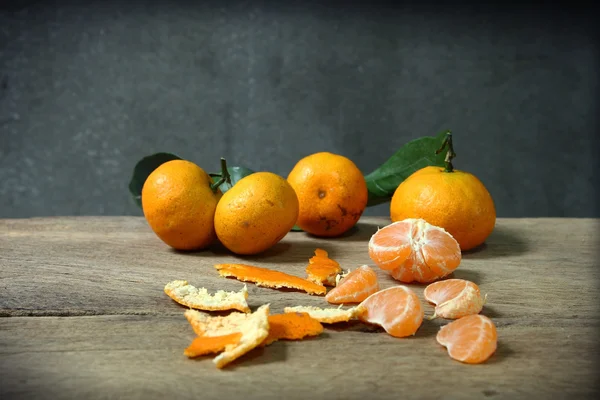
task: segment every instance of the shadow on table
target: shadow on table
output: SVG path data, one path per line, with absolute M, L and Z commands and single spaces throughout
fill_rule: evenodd
M 503 317 L 503 314 L 499 312 L 494 308 L 496 307 L 489 306 L 485 304 L 480 314 L 492 319 Z
M 522 234 L 512 229 L 502 226 L 496 226 L 493 232 L 483 244 L 471 250 L 465 251 L 462 254 L 463 258 L 471 260 L 484 259 L 488 259 L 500 257 L 513 256 L 523 254 L 529 250 L 529 246 Z
M 430 315 L 426 314 L 421 325 L 415 334 L 415 337 L 435 337 L 443 323 L 439 322 L 443 319 L 433 320 L 429 319 Z
M 243 367 L 255 365 L 266 364 L 281 362 L 285 362 L 287 358 L 287 347 L 291 342 L 284 340 L 280 340 L 264 347 L 257 347 L 231 363 L 227 368 L 233 370 L 239 367 Z M 326 340 L 329 336 L 326 331 L 317 336 L 304 338 L 303 341 Z
M 460 266 L 455 270 L 447 277 L 441 280 L 448 279 L 462 279 L 470 281 L 478 285 L 484 284 L 485 279 L 483 279 L 483 275 L 481 272 L 469 269 L 464 268 L 463 266 Z
M 261 253 L 253 255 L 243 255 L 235 254 L 218 242 L 206 249 L 197 251 L 182 251 L 170 249 L 173 253 L 194 256 L 229 257 L 237 258 L 241 261 L 263 261 L 280 257 L 284 258 L 285 254 L 291 251 L 299 255 L 306 255 L 306 260 L 313 256 L 316 248 L 321 248 L 328 251 L 331 257 L 334 252 L 327 249 L 332 243 L 327 241 L 319 242 L 291 242 L 284 239 L 265 251 Z
M 361 241 L 368 242 L 373 234 L 377 232 L 378 229 L 383 227 L 391 222 L 378 222 L 380 223 L 373 222 L 359 221 L 356 225 L 340 236 L 335 238 L 331 238 L 330 240 L 334 240 L 346 242 Z
M 481 272 L 469 269 L 467 269 L 463 266 L 459 266 L 457 269 L 447 276 L 436 281 L 441 281 L 449 279 L 462 279 L 471 281 L 476 284 L 480 285 L 485 282 L 484 276 Z M 418 282 L 404 283 L 395 279 L 389 274 L 385 274 L 381 279 L 381 282 L 389 283 L 391 285 L 402 285 L 407 286 L 413 290 L 422 291 L 431 283 L 420 283 Z
M 497 348 L 494 354 L 487 360 L 486 360 L 485 364 L 494 364 L 503 362 L 506 359 L 511 357 L 515 353 L 506 342 L 499 338 L 497 344 Z
M 255 348 L 241 357 L 233 361 L 226 369 L 234 370 L 241 367 L 242 368 L 255 365 L 267 364 L 281 362 L 285 362 L 287 358 L 287 348 L 283 342 L 281 343 L 276 342 L 266 347 L 259 347 Z
M 350 242 L 359 241 L 367 243 L 373 234 L 378 230 L 390 222 L 377 223 L 375 222 L 368 222 L 360 220 L 357 224 L 341 235 L 334 237 L 320 237 L 304 232 L 296 232 L 297 234 L 304 235 L 310 238 L 322 240 L 328 242 Z
M 311 242 L 291 242 L 285 239 L 279 242 L 270 248 L 258 254 L 250 255 L 235 255 L 221 244 L 214 246 L 212 250 L 216 256 L 234 256 L 241 259 L 251 261 L 263 261 L 268 259 L 277 258 L 284 255 L 289 252 L 293 251 L 295 254 L 302 255 L 306 255 L 306 260 L 315 254 L 313 253 L 318 246 L 327 250 L 328 245 L 327 243 Z
M 365 247 L 371 236 L 382 226 L 381 224 L 359 221 L 354 227 L 339 237 L 319 237 L 303 232 L 290 232 L 291 235 L 302 235 L 311 240 L 293 240 L 290 236 L 286 236 L 284 239 L 265 251 L 255 255 L 236 255 L 230 251 L 217 241 L 207 249 L 191 251 L 181 251 L 170 248 L 169 250 L 177 254 L 201 256 L 234 257 L 250 261 L 263 261 L 266 259 L 273 259 L 292 251 L 297 255 L 305 255 L 306 260 L 313 256 L 316 248 L 321 248 L 328 252 L 330 257 L 336 258 L 335 250 L 331 248 L 338 242 L 365 242 Z

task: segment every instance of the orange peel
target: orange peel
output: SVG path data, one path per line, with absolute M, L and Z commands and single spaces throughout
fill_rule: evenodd
M 232 312 L 225 316 L 214 316 L 207 313 L 191 309 L 187 309 L 184 314 L 185 317 L 191 326 L 196 335 L 209 337 L 222 336 L 240 332 L 240 326 L 248 320 L 252 313 Z
M 269 320 L 270 304 L 264 304 L 255 311 L 249 314 L 234 312 L 227 316 L 211 316 L 195 310 L 186 310 L 185 315 L 195 332 L 201 337 L 207 339 L 204 347 L 197 342 L 196 346 L 201 350 L 211 352 L 219 352 L 215 348 L 224 348 L 212 361 L 220 369 L 257 347 L 269 336 Z M 236 341 L 232 335 L 242 334 Z M 202 343 L 202 338 L 197 341 Z
M 226 277 L 232 277 L 245 282 L 251 282 L 259 286 L 273 288 L 277 289 L 282 288 L 287 288 L 301 290 L 313 295 L 326 295 L 326 287 L 303 278 L 288 274 L 283 272 L 270 269 L 243 264 L 216 264 L 215 267 L 221 276 Z
M 266 346 L 278 340 L 300 340 L 307 337 L 320 335 L 324 331 L 322 324 L 317 320 L 311 317 L 308 313 L 292 312 L 288 313 L 269 315 L 269 335 L 260 346 Z
M 315 283 L 326 286 L 336 286 L 336 278 L 342 271 L 342 270 L 338 262 L 330 258 L 327 251 L 317 248 L 315 251 L 315 255 L 309 259 L 309 265 L 306 267 L 307 279 Z
M 251 312 L 247 302 L 248 293 L 245 285 L 240 291 L 236 292 L 219 290 L 211 295 L 206 288 L 197 288 L 184 280 L 175 280 L 165 284 L 164 291 L 171 299 L 180 304 L 191 308 L 206 311 L 219 311 L 236 310 L 244 312 Z
M 283 312 L 288 313 L 297 312 L 302 313 L 306 313 L 319 322 L 326 324 L 333 324 L 341 322 L 346 322 L 358 319 L 357 307 L 353 307 L 346 309 L 342 309 L 341 306 L 336 308 L 322 308 L 311 306 L 295 306 L 293 307 L 285 307 Z
M 190 358 L 194 358 L 205 355 L 215 353 L 219 353 L 225 350 L 228 345 L 233 345 L 238 344 L 242 336 L 241 332 L 237 332 L 221 336 L 197 336 L 192 342 L 189 347 L 185 349 L 184 354 L 185 355 Z

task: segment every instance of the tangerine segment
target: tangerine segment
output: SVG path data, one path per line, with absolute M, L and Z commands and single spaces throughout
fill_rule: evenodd
M 341 268 L 338 262 L 329 258 L 328 253 L 324 250 L 319 248 L 315 250 L 315 255 L 309 259 L 309 264 L 306 268 L 307 275 L 307 279 L 313 282 L 321 285 L 334 286 L 336 285 L 336 276 L 342 272 Z
M 241 336 L 238 342 L 234 344 L 229 344 L 225 346 L 225 350 L 214 358 L 213 361 L 217 368 L 222 368 L 236 359 L 242 356 L 258 346 L 268 337 L 269 329 L 269 322 L 268 318 L 270 309 L 269 304 L 265 304 L 249 315 L 247 319 L 241 324 L 239 328 Z
M 243 334 L 239 333 L 233 333 L 221 336 L 199 336 L 194 339 L 189 347 L 184 350 L 184 355 L 190 358 L 194 358 L 213 353 L 219 353 L 225 350 L 228 345 L 236 345 L 240 340 Z
M 310 294 L 317 295 L 324 295 L 326 292 L 326 287 L 302 278 L 278 271 L 273 270 L 266 268 L 253 266 L 242 264 L 218 264 L 214 266 L 222 277 L 233 277 L 241 281 L 250 282 L 254 283 L 259 286 L 274 288 L 288 288 L 302 290 Z
M 436 305 L 435 309 L 435 313 L 432 319 L 438 316 L 448 319 L 457 319 L 468 315 L 477 314 L 482 310 L 484 303 L 484 298 L 482 297 L 478 286 L 473 282 L 461 279 L 449 279 L 441 281 L 435 282 L 427 286 L 423 291 L 424 296 L 427 301 Z
M 313 318 L 307 313 L 292 312 L 288 313 L 269 315 L 269 335 L 260 346 L 266 346 L 278 340 L 299 340 L 309 336 L 315 336 L 320 335 L 323 331 L 323 327 L 319 321 Z
M 328 324 L 332 324 L 342 322 L 346 322 L 357 319 L 356 315 L 357 309 L 354 307 L 346 309 L 336 308 L 322 308 L 310 306 L 295 306 L 293 307 L 285 307 L 283 312 L 288 313 L 297 312 L 306 313 L 321 323 Z
M 369 256 L 376 264 L 380 269 L 388 271 L 395 269 L 409 258 L 412 252 L 411 244 L 412 240 L 412 226 L 408 223 L 393 223 L 377 230 L 370 239 L 368 246 Z
M 247 302 L 248 293 L 245 285 L 239 292 L 228 292 L 220 290 L 211 296 L 206 288 L 197 288 L 189 284 L 184 280 L 176 280 L 165 284 L 164 291 L 171 299 L 180 304 L 191 308 L 208 311 L 238 310 L 244 312 L 251 312 Z
M 406 219 L 388 225 L 376 232 L 369 241 L 369 255 L 379 268 L 390 271 L 392 277 L 402 282 L 407 283 L 415 281 L 422 283 L 428 283 L 449 275 L 458 267 L 461 261 L 461 252 L 458 242 L 447 232 L 442 228 L 429 224 L 423 219 Z
M 357 306 L 357 314 L 359 319 L 364 322 L 380 326 L 390 335 L 396 337 L 405 337 L 414 335 L 421 325 L 423 320 L 424 312 L 419 299 L 415 293 L 409 288 L 402 286 L 394 286 L 389 288 L 379 291 L 371 295 Z
M 378 291 L 379 287 L 377 275 L 373 269 L 366 265 L 362 266 L 350 272 L 342 278 L 334 288 L 328 292 L 325 298 L 328 302 L 333 304 L 354 303 L 359 303 L 364 300 L 370 295 Z
M 482 363 L 488 359 L 497 349 L 497 331 L 495 326 L 491 320 L 487 317 L 479 314 L 475 314 L 460 318 L 446 325 L 441 327 L 436 336 L 436 339 L 439 344 L 446 347 L 450 357 L 456 360 L 464 363 L 475 364 Z

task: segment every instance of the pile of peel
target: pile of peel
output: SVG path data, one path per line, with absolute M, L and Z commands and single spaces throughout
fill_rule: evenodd
M 242 264 L 218 264 L 214 266 L 220 275 L 272 289 L 287 288 L 302 291 L 310 295 L 323 296 L 328 303 L 340 306 L 336 307 L 297 306 L 284 308 L 283 313 L 271 314 L 270 304 L 264 304 L 252 311 L 247 302 L 248 294 L 246 284 L 238 291 L 219 290 L 211 294 L 207 289 L 195 287 L 184 280 L 176 280 L 165 284 L 164 291 L 171 299 L 187 308 L 184 315 L 196 336 L 184 352 L 185 357 L 193 358 L 214 355 L 213 362 L 219 370 L 256 348 L 267 346 L 278 340 L 296 341 L 318 336 L 325 330 L 323 324 L 357 321 L 378 326 L 390 335 L 399 338 L 413 336 L 419 328 L 424 318 L 424 310 L 418 297 L 409 287 L 401 285 L 380 289 L 375 272 L 369 267 L 364 265 L 352 271 L 344 272 L 336 261 L 332 260 L 324 250 L 317 249 L 306 268 L 307 277 L 304 278 L 265 268 Z M 478 359 L 467 359 L 453 349 L 464 348 L 456 339 L 470 326 L 489 322 L 486 317 L 478 315 L 485 303 L 476 285 L 467 281 L 452 279 L 431 284 L 425 290 L 425 299 L 435 306 L 435 312 L 430 319 L 438 317 L 457 320 L 441 328 L 437 338 L 439 343 L 447 348 L 451 358 L 468 363 L 481 363 L 495 351 L 495 328 L 492 323 L 494 336 Z M 341 308 L 345 304 L 356 304 L 348 308 Z M 472 320 L 464 317 L 478 317 Z
M 321 322 L 331 323 L 353 319 L 353 313 L 339 309 L 328 311 L 312 307 L 286 308 L 283 313 L 270 314 L 270 304 L 264 304 L 252 312 L 247 302 L 248 294 L 246 284 L 240 291 L 229 291 L 219 290 L 211 294 L 206 288 L 198 288 L 183 280 L 175 280 L 165 285 L 164 292 L 174 301 L 189 308 L 183 313 L 196 335 L 191 344 L 184 351 L 184 355 L 191 358 L 217 354 L 213 361 L 217 368 L 222 368 L 255 348 L 267 346 L 278 340 L 299 340 L 320 335 L 324 329 Z M 254 283 L 258 286 L 273 288 L 287 288 L 300 290 L 313 295 L 323 295 L 327 292 L 324 285 L 335 286 L 336 278 L 342 271 L 337 262 L 328 258 L 325 250 L 317 249 L 315 256 L 310 259 L 307 268 L 307 279 L 294 276 L 273 270 L 241 264 L 220 264 L 214 266 L 222 277 L 233 277 L 241 281 Z M 223 312 L 228 311 L 228 315 L 213 315 L 212 312 Z

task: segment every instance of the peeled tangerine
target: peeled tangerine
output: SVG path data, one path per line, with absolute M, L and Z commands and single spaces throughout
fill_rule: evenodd
M 495 326 L 489 318 L 479 314 L 462 317 L 440 328 L 436 337 L 437 342 L 441 345 L 446 347 L 449 355 L 451 358 L 464 363 L 473 364 L 481 363 L 485 361 L 493 355 L 497 348 L 497 331 Z
M 364 322 L 380 326 L 390 335 L 396 337 L 404 337 L 414 335 L 421 325 L 423 320 L 424 312 L 419 299 L 415 293 L 407 287 L 401 286 L 394 286 L 379 291 L 371 295 L 356 307 L 356 313 L 359 319 Z
M 461 251 L 458 242 L 443 228 L 429 224 L 423 219 L 415 219 L 411 218 L 392 223 L 377 231 L 371 238 L 369 242 L 369 255 L 379 268 L 389 271 L 392 277 L 407 284 L 414 281 L 421 283 L 429 283 L 449 275 L 458 267 L 461 261 Z
M 423 293 L 424 297 L 427 301 L 436 305 L 435 310 L 435 314 L 430 318 L 432 319 L 437 316 L 448 319 L 457 319 L 468 315 L 477 314 L 482 310 L 485 300 L 481 295 L 479 288 L 474 282 L 461 279 L 447 279 L 430 284 L 425 288 Z

